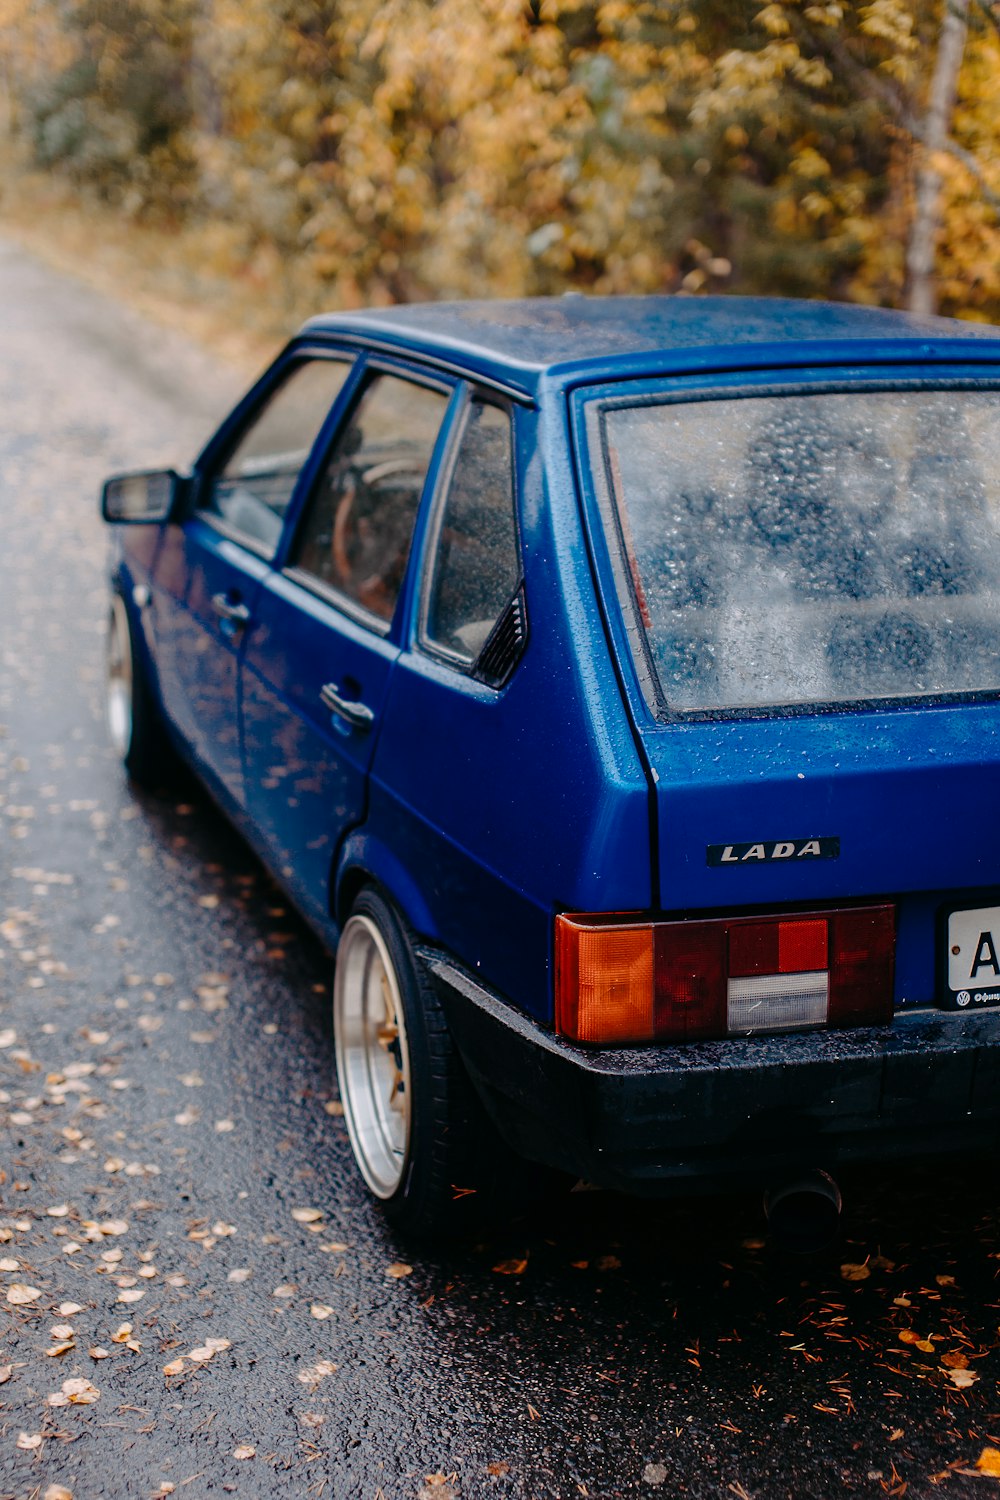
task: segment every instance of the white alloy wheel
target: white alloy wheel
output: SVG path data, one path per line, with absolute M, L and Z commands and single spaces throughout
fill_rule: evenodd
M 390 1199 L 399 1189 L 408 1160 L 412 1123 L 412 1102 L 410 1060 L 399 978 L 381 931 L 371 918 L 358 912 L 345 923 L 338 948 L 334 982 L 334 1022 L 337 1070 L 347 1126 L 356 1160 L 371 1191 L 382 1200 Z
M 125 604 L 121 596 L 115 595 L 110 612 L 107 645 L 106 712 L 108 728 L 112 744 L 117 753 L 124 759 L 130 750 L 133 732 L 133 665 L 130 630 Z

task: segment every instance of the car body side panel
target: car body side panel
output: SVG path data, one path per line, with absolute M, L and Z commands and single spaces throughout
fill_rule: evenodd
M 503 691 L 491 690 L 409 644 L 394 668 L 373 770 L 367 830 L 379 844 L 391 845 L 422 888 L 431 917 L 430 935 L 518 1005 L 541 1019 L 551 1018 L 551 931 L 556 907 L 604 910 L 646 908 L 651 900 L 648 786 L 624 712 L 592 588 L 562 422 L 547 423 L 521 408 L 515 418 L 529 637 L 526 652 Z

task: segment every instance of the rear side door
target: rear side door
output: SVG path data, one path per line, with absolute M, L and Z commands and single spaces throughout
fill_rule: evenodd
M 348 362 L 296 355 L 281 362 L 241 406 L 206 451 L 196 473 L 193 509 L 180 525 L 167 528 L 156 569 L 151 622 L 162 697 L 168 714 L 204 773 L 227 800 L 240 806 L 244 802 L 238 700 L 238 660 L 253 625 L 253 612 L 261 581 L 269 574 L 286 513 L 302 469 L 334 401 L 351 370 Z
M 439 440 L 452 397 L 452 386 L 403 366 L 367 364 L 357 371 L 339 419 L 290 522 L 283 550 L 262 585 L 254 607 L 255 626 L 247 644 L 242 670 L 243 728 L 248 811 L 269 857 L 293 897 L 321 931 L 329 931 L 329 882 L 335 850 L 344 830 L 365 818 L 368 776 L 392 667 L 399 653 L 399 621 L 406 609 L 411 541 L 423 491 L 436 466 Z

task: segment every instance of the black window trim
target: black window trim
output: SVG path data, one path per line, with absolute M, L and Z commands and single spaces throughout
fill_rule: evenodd
M 465 381 L 461 409 L 457 412 L 449 440 L 449 447 L 442 464 L 432 501 L 422 558 L 416 644 L 422 653 L 441 662 L 464 677 L 475 678 L 478 661 L 498 622 L 524 587 L 525 579 L 522 538 L 518 504 L 518 489 L 516 463 L 514 402 L 491 387 Z M 438 547 L 448 495 L 467 426 L 471 406 L 476 402 L 502 410 L 507 416 L 509 425 L 512 487 L 511 492 L 516 546 L 519 566 L 517 580 L 508 600 L 494 622 L 486 641 L 477 656 L 471 660 L 435 640 L 429 635 L 427 627 Z
M 388 374 L 413 384 L 440 391 L 447 399 L 435 443 L 436 448 L 458 380 L 378 354 L 370 355 L 363 346 L 352 363 L 363 362 L 355 389 L 338 425 L 330 433 L 323 452 L 319 455 L 310 487 L 297 508 L 294 531 L 287 541 L 286 553 L 289 558 L 294 555 L 302 530 L 328 462 L 340 437 L 349 424 L 374 376 Z M 385 639 L 391 634 L 405 589 L 401 588 L 391 617 L 386 621 L 294 562 L 287 560 L 280 571 L 283 577 L 312 594 L 356 623 Z M 419 522 L 419 511 L 425 495 L 422 490 L 414 523 L 414 536 Z M 411 537 L 411 549 L 407 562 L 407 573 L 412 565 L 413 554 Z

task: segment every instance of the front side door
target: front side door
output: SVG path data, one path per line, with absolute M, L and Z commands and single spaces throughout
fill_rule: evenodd
M 301 470 L 351 367 L 343 360 L 298 357 L 284 362 L 265 383 L 250 412 L 223 430 L 196 478 L 195 507 L 181 525 L 168 528 L 156 569 L 152 620 L 161 691 L 167 711 L 201 768 L 228 797 L 242 806 L 243 791 L 237 684 L 239 655 L 253 627 L 253 612 L 261 581 L 269 574 L 287 510 Z
M 297 516 L 277 566 L 263 582 L 254 607 L 255 627 L 247 642 L 242 669 L 244 756 L 248 811 L 285 885 L 320 930 L 329 931 L 329 877 L 341 833 L 364 818 L 368 775 L 391 670 L 399 651 L 397 617 L 403 596 L 414 524 L 452 394 L 446 385 L 388 369 L 371 368 L 364 375 Z

